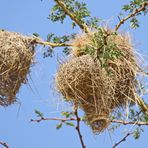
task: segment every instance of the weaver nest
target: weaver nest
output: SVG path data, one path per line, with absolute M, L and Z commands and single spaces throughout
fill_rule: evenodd
M 5 106 L 9 105 L 15 102 L 16 100 L 16 95 L 19 90 L 20 86 L 21 88 L 22 83 L 26 83 L 27 81 L 26 76 L 28 72 L 29 74 L 29 69 L 32 63 L 34 52 L 34 48 L 33 39 L 30 37 L 24 36 L 18 33 L 10 32 L 4 30 L 0 30 L 0 105 Z
M 110 30 L 106 30 L 101 28 L 100 30 L 85 34 L 81 34 L 76 36 L 74 40 L 71 41 L 72 45 L 72 50 L 71 52 L 72 58 L 60 65 L 56 77 L 56 85 L 59 92 L 63 95 L 66 100 L 78 105 L 85 113 L 86 121 L 91 127 L 94 133 L 99 133 L 103 131 L 107 128 L 110 123 L 109 119 L 111 115 L 117 108 L 124 107 L 127 103 L 132 104 L 136 102 L 138 98 L 137 93 L 137 85 L 136 76 L 139 71 L 139 66 L 137 63 L 133 48 L 130 39 L 129 35 L 125 34 L 116 34 Z

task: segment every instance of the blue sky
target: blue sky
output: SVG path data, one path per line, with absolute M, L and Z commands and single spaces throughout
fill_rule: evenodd
M 56 72 L 57 67 L 56 58 L 61 48 L 57 48 L 55 52 L 55 56 L 53 58 L 49 58 L 43 59 L 42 56 L 44 49 L 39 46 L 36 50 L 36 55 L 35 59 L 36 63 L 31 70 L 32 82 L 29 78 L 29 84 L 22 86 L 18 95 L 19 101 L 22 103 L 5 108 L 0 107 L 0 115 L 1 119 L 0 124 L 0 141 L 6 141 L 10 146 L 10 148 L 80 148 L 79 140 L 75 130 L 70 127 L 64 127 L 59 130 L 54 129 L 57 122 L 53 121 L 49 121 L 38 123 L 31 123 L 29 122 L 31 118 L 36 118 L 36 115 L 34 114 L 34 110 L 37 109 L 44 113 L 45 116 L 50 117 L 60 117 L 60 111 L 70 109 L 69 105 L 64 102 L 60 101 L 60 96 L 53 91 L 54 83 L 54 75 Z M 50 10 L 53 4 L 53 0 L 43 0 L 43 3 L 39 0 L 0 0 L 0 28 L 25 34 L 30 35 L 35 32 L 41 35 L 42 38 L 45 39 L 48 33 L 54 32 L 58 35 L 63 35 L 72 32 L 70 25 L 69 18 L 63 26 L 58 23 L 54 23 L 50 22 L 47 18 Z M 94 16 L 101 17 L 102 19 L 109 20 L 109 24 L 112 26 L 118 21 L 117 16 L 119 13 L 122 5 L 129 1 L 117 0 L 104 1 L 92 0 L 86 0 L 89 8 Z M 113 134 L 106 131 L 100 135 L 94 136 L 91 131 L 86 125 L 82 124 L 82 128 L 81 130 L 83 134 L 84 140 L 88 148 L 99 148 L 97 147 L 109 148 L 117 141 L 123 136 L 123 128 Z M 140 17 L 140 23 L 141 27 L 134 31 L 130 29 L 128 25 L 126 25 L 121 29 L 125 31 L 131 30 L 130 31 L 136 43 L 136 47 L 143 53 L 148 53 L 147 49 L 148 31 L 147 27 L 148 25 L 148 16 L 144 17 Z M 138 147 L 147 148 L 148 146 L 148 129 L 145 127 L 145 132 L 140 139 L 141 140 L 136 141 L 131 137 L 125 142 L 120 145 L 119 148 L 140 148 Z M 80 32 L 80 28 L 76 28 L 75 31 Z

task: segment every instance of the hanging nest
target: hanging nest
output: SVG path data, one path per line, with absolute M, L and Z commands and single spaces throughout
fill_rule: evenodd
M 2 106 L 6 106 L 11 104 L 15 102 L 16 100 L 16 95 L 20 88 L 22 83 L 26 83 L 26 76 L 29 71 L 30 66 L 31 66 L 34 53 L 34 49 L 33 40 L 32 38 L 25 36 L 20 35 L 22 34 L 0 30 L 0 105 Z
M 85 113 L 86 121 L 91 127 L 94 133 L 98 133 L 102 132 L 107 128 L 110 123 L 109 116 L 110 118 L 111 114 L 119 108 L 124 107 L 127 103 L 132 104 L 136 102 L 138 98 L 137 93 L 137 85 L 136 76 L 139 71 L 139 67 L 136 60 L 133 47 L 130 41 L 130 36 L 127 34 L 117 34 L 108 29 L 100 28 L 98 30 L 90 33 L 77 35 L 74 40 L 71 41 L 73 46 L 71 52 L 72 58 L 66 62 L 60 65 L 56 77 L 56 83 L 58 91 L 63 95 L 66 101 L 70 101 L 79 106 Z

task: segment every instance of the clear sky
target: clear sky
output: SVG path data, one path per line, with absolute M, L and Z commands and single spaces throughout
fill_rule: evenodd
M 35 60 L 36 64 L 32 67 L 31 72 L 32 81 L 30 78 L 29 80 L 29 84 L 22 86 L 18 95 L 19 101 L 22 103 L 5 108 L 0 107 L 0 141 L 6 141 L 10 146 L 10 148 L 77 148 L 81 147 L 76 131 L 70 127 L 64 127 L 59 130 L 54 129 L 57 122 L 53 121 L 49 121 L 38 123 L 31 123 L 29 122 L 31 118 L 36 118 L 36 115 L 34 114 L 34 110 L 37 109 L 44 113 L 45 117 L 56 117 L 60 116 L 60 111 L 70 109 L 69 105 L 59 100 L 60 96 L 55 93 L 53 88 L 54 86 L 54 75 L 56 72 L 57 67 L 56 60 L 57 54 L 61 49 L 57 47 L 54 58 L 49 58 L 43 59 L 41 54 L 45 51 L 40 46 L 36 50 L 36 55 Z M 48 33 L 54 32 L 58 35 L 63 35 L 72 32 L 69 21 L 68 19 L 63 26 L 58 23 L 52 23 L 47 19 L 50 9 L 53 4 L 53 0 L 43 0 L 43 3 L 39 0 L 0 0 L 0 28 L 25 34 L 30 35 L 35 32 L 41 35 L 42 38 L 45 39 Z M 99 0 L 85 0 L 88 2 L 88 6 L 91 11 L 93 15 L 109 21 L 112 27 L 117 21 L 117 16 L 119 13 L 122 5 L 129 1 L 117 0 Z M 84 140 L 88 148 L 109 148 L 123 136 L 123 129 L 119 129 L 116 133 L 112 134 L 107 131 L 95 137 L 91 132 L 87 125 L 82 124 L 81 130 L 83 135 Z M 134 31 L 130 30 L 131 33 L 135 41 L 137 48 L 143 53 L 148 53 L 147 49 L 148 47 L 148 28 L 147 30 L 148 22 L 148 16 L 144 17 L 140 17 L 140 23 L 141 27 Z M 122 143 L 119 148 L 148 148 L 148 129 L 145 127 L 145 131 L 141 138 L 136 142 L 132 137 L 128 138 L 126 142 Z M 121 28 L 124 32 L 129 30 L 128 24 Z M 79 32 L 81 31 L 78 28 L 74 31 Z

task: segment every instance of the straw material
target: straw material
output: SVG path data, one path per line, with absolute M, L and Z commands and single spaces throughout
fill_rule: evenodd
M 126 34 L 115 34 L 110 30 L 101 29 L 100 31 L 92 32 L 87 34 L 83 34 L 77 35 L 75 39 L 71 41 L 73 46 L 71 53 L 73 57 L 66 62 L 60 65 L 56 77 L 56 83 L 58 91 L 63 95 L 66 100 L 77 104 L 85 113 L 86 119 L 86 123 L 90 125 L 94 133 L 99 133 L 103 131 L 107 128 L 110 123 L 109 118 L 113 112 L 119 108 L 124 107 L 128 103 L 135 103 L 138 98 L 137 93 L 137 89 L 136 76 L 139 71 L 139 67 L 136 61 L 134 50 L 130 41 L 130 36 Z M 108 37 L 103 37 L 106 35 Z
M 0 30 L 0 85 L 0 105 L 5 106 L 9 105 L 15 102 L 16 100 L 16 94 L 18 93 L 20 86 L 21 88 L 22 83 L 26 83 L 27 81 L 26 76 L 28 72 L 29 74 L 29 69 L 31 65 L 34 53 L 34 46 L 32 42 L 33 40 L 32 38 L 25 36 L 20 35 L 22 34 Z

